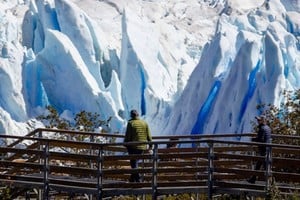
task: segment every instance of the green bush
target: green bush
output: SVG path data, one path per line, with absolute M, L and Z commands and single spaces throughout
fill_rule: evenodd
M 46 115 L 41 115 L 37 117 L 37 119 L 43 122 L 47 129 L 48 128 L 55 128 L 68 130 L 72 130 L 91 131 L 89 132 L 95 131 L 95 129 L 107 124 L 111 120 L 111 116 L 108 120 L 101 120 L 99 114 L 95 112 L 95 113 L 83 111 L 78 112 L 80 113 L 75 114 L 74 121 L 74 122 L 64 119 L 60 117 L 58 112 L 55 108 L 51 106 L 47 106 L 46 108 L 48 111 Z
M 300 136 L 300 89 L 294 92 L 285 91 L 283 94 L 283 98 L 280 107 L 276 107 L 275 105 L 271 104 L 262 104 L 257 106 L 258 111 L 266 117 L 268 123 L 272 129 L 273 134 L 284 135 L 296 136 Z M 298 140 L 286 140 L 278 139 L 273 141 L 273 143 L 286 144 L 300 145 Z M 255 133 L 258 130 L 254 121 L 251 121 Z

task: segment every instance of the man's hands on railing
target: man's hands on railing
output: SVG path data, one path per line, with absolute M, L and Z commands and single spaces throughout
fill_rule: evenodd
M 146 149 L 146 153 L 151 154 L 153 154 L 153 150 L 152 149 L 148 149 L 147 151 Z
M 146 153 L 151 154 L 153 154 L 153 150 L 151 149 L 153 149 L 153 145 L 152 144 L 148 144 L 148 150 L 147 148 Z

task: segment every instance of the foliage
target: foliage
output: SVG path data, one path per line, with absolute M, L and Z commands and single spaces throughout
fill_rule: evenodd
M 279 108 L 274 105 L 270 104 L 267 105 L 265 104 L 258 105 L 257 108 L 266 118 L 268 123 L 272 129 L 273 134 L 283 135 L 300 136 L 300 89 L 294 92 L 286 91 L 283 93 L 283 97 L 282 102 Z M 299 145 L 298 141 L 294 141 L 290 140 L 289 144 Z M 273 141 L 275 143 L 283 143 L 282 139 L 281 140 Z M 257 131 L 257 128 L 252 121 L 253 128 L 254 126 L 254 131 Z
M 11 191 L 11 187 L 5 186 L 6 187 L 1 187 L 0 190 L 0 200 L 9 200 L 10 198 Z
M 70 121 L 66 119 L 61 118 L 58 112 L 55 108 L 51 106 L 47 106 L 46 108 L 48 112 L 44 115 L 38 116 L 37 119 L 42 121 L 45 125 L 46 128 L 55 128 L 67 130 L 76 130 L 88 132 L 93 132 L 97 129 L 103 126 L 108 128 L 109 123 L 112 118 L 111 116 L 108 120 L 102 120 L 100 119 L 100 115 L 97 113 L 88 112 L 84 111 L 80 111 L 79 113 L 75 114 L 74 121 Z M 94 142 L 102 143 L 113 142 L 112 138 L 108 139 L 101 136 L 95 136 L 93 139 Z M 81 141 L 90 140 L 89 136 L 78 134 L 77 134 L 72 137 L 73 140 L 77 141 Z M 107 129 L 101 129 L 102 133 L 103 132 L 107 131 Z M 69 135 L 64 139 L 71 139 Z
M 106 122 L 102 120 L 99 119 L 100 114 L 83 111 L 80 111 L 82 112 L 77 113 L 74 119 L 75 121 L 75 129 L 80 130 L 83 128 L 84 131 L 94 131 L 96 127 L 97 128 L 103 125 L 105 125 Z
M 68 130 L 72 130 L 91 131 L 89 132 L 95 131 L 95 129 L 107 123 L 107 121 L 99 119 L 100 115 L 97 113 L 88 112 L 84 111 L 81 111 L 75 115 L 74 122 L 72 122 L 66 119 L 64 119 L 60 117 L 58 112 L 55 108 L 51 106 L 47 106 L 46 109 L 48 110 L 48 114 L 37 117 L 37 119 L 42 121 L 45 124 L 46 128 L 55 128 Z
M 231 194 L 223 194 L 214 199 L 221 200 L 245 200 L 247 199 L 246 194 L 237 195 Z
M 71 126 L 69 121 L 64 119 L 60 118 L 59 114 L 55 108 L 51 106 L 47 106 L 46 109 L 48 110 L 48 114 L 46 115 L 42 115 L 37 117 L 37 119 L 42 121 L 45 124 L 46 128 L 55 128 L 69 130 Z
M 170 195 L 164 198 L 164 200 L 189 200 L 194 199 L 192 196 L 192 195 L 185 193 L 184 194 L 172 195 Z
M 199 194 L 198 198 L 197 199 L 196 194 L 191 194 L 185 193 L 183 194 L 175 194 L 162 196 L 158 197 L 158 199 L 165 200 L 194 200 L 192 199 L 206 200 L 207 198 L 208 197 L 204 194 Z M 151 195 L 148 194 L 144 196 L 146 197 L 131 195 L 133 196 L 120 196 L 112 198 L 112 200 L 135 200 L 142 199 L 149 200 L 153 199 Z
M 267 195 L 266 199 L 269 200 L 267 199 L 272 200 L 279 200 L 283 199 L 282 194 L 281 196 L 280 191 L 277 186 L 275 180 L 274 176 L 271 181 L 271 186 L 268 192 L 267 191 Z

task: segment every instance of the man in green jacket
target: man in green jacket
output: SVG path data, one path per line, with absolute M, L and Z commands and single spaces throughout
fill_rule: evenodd
M 148 124 L 143 120 L 140 119 L 139 116 L 138 112 L 135 110 L 131 110 L 130 115 L 131 119 L 128 121 L 124 142 L 143 142 L 152 141 L 152 138 Z M 127 149 L 129 155 L 136 154 L 142 154 L 148 149 L 148 145 L 146 144 L 138 144 L 136 145 L 126 145 Z M 139 173 L 133 173 L 130 178 L 130 182 L 140 182 L 140 177 Z M 131 159 L 130 162 L 131 168 L 134 169 L 138 168 L 138 161 L 135 159 Z

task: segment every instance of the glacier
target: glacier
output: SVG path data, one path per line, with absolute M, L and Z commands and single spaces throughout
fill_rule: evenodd
M 300 0 L 266 0 L 206 0 L 172 1 L 130 0 L 126 1 L 108 0 L 103 1 L 89 0 L 13 0 L 0 2 L 0 50 L 0 134 L 22 135 L 35 128 L 43 127 L 43 124 L 35 119 L 39 115 L 44 114 L 46 105 L 52 105 L 65 117 L 72 119 L 72 115 L 83 110 L 99 113 L 102 119 L 112 118 L 110 126 L 111 132 L 123 134 L 131 109 L 137 109 L 150 126 L 153 135 L 211 134 L 220 133 L 243 133 L 252 131 L 251 122 L 259 113 L 255 106 L 261 103 L 269 103 L 280 106 L 284 90 L 294 91 L 300 88 Z

